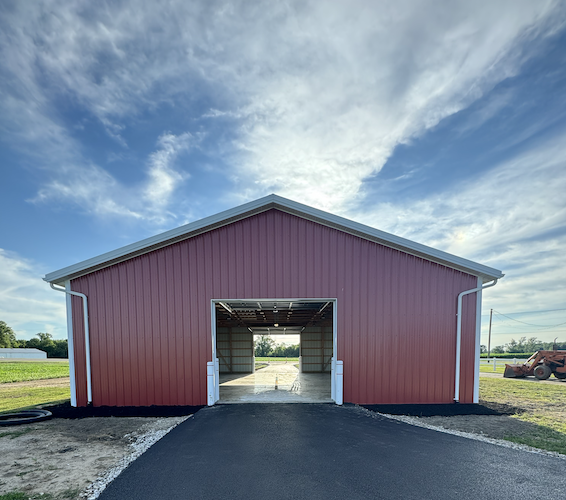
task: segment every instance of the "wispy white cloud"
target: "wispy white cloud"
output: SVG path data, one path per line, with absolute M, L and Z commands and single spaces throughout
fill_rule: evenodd
M 139 219 L 143 217 L 141 212 L 128 206 L 134 203 L 127 203 L 127 198 L 132 198 L 127 188 L 119 183 L 112 175 L 105 170 L 95 165 L 81 165 L 71 164 L 62 166 L 55 172 L 51 181 L 39 190 L 38 194 L 32 201 L 36 203 L 54 202 L 61 203 L 72 203 L 84 212 L 102 216 L 120 215 Z
M 15 332 L 18 338 L 28 339 L 37 333 L 44 332 L 53 334 L 55 338 L 66 338 L 66 328 L 65 299 L 63 294 L 55 292 L 40 278 L 44 270 L 37 264 L 18 255 L 0 248 L 0 299 L 0 320 L 5 321 Z
M 395 147 L 435 126 L 442 119 L 464 108 L 502 80 L 515 74 L 526 55 L 522 52 L 527 42 L 547 24 L 550 4 L 523 3 L 511 12 L 505 2 L 444 5 L 442 16 L 429 2 L 401 2 L 384 6 L 359 2 L 354 4 L 308 5 L 301 11 L 284 18 L 285 29 L 293 33 L 262 74 L 262 83 L 255 98 L 245 110 L 247 118 L 239 147 L 247 153 L 243 162 L 244 180 L 255 179 L 255 184 L 249 184 L 245 196 L 252 197 L 259 192 L 272 191 L 331 210 L 344 210 L 353 199 L 361 196 L 360 190 L 364 179 L 380 170 Z M 266 53 L 272 50 L 270 35 L 261 32 Z
M 37 203 L 50 201 L 71 202 L 85 211 L 101 216 L 120 216 L 151 221 L 160 224 L 175 216 L 168 211 L 172 195 L 181 184 L 189 178 L 189 174 L 181 170 L 176 170 L 174 163 L 180 153 L 187 150 L 196 142 L 188 132 L 178 136 L 166 132 L 157 140 L 157 149 L 150 155 L 146 171 L 147 179 L 141 186 L 120 183 L 107 171 L 95 165 L 80 165 L 72 164 L 59 167 L 54 174 L 54 179 L 41 189 L 33 201 Z
M 124 132 L 142 112 L 164 105 L 186 106 L 199 98 L 212 104 L 201 118 L 230 120 L 234 139 L 227 154 L 233 168 L 230 173 L 242 199 L 253 198 L 271 191 L 333 211 L 344 210 L 359 194 L 364 179 L 380 170 L 396 145 L 423 133 L 447 116 L 461 110 L 506 77 L 513 76 L 529 53 L 530 41 L 560 27 L 565 20 L 559 2 L 526 0 L 443 4 L 441 10 L 437 2 L 411 0 L 377 3 L 358 1 L 352 2 L 288 2 L 272 4 L 268 10 L 256 2 L 170 2 L 165 6 L 146 3 L 105 4 L 96 8 L 85 2 L 39 3 L 32 9 L 17 3 L 6 15 L 6 29 L 0 40 L 11 84 L 3 89 L 5 101 L 14 103 L 5 116 L 28 115 L 12 128 L 28 141 L 43 144 L 42 130 L 61 129 L 53 140 L 66 152 L 77 149 L 57 115 L 57 103 L 69 99 L 102 123 L 109 135 L 125 146 Z M 138 212 L 132 207 L 114 213 Z M 227 145 L 213 145 L 214 150 Z
M 180 152 L 188 150 L 193 142 L 193 136 L 189 133 L 185 133 L 179 136 L 170 133 L 166 133 L 161 136 L 158 141 L 158 145 L 159 149 L 151 155 L 149 163 L 150 165 L 148 173 L 149 179 L 145 192 L 145 199 L 151 206 L 153 210 L 161 211 L 169 204 L 171 196 L 180 183 L 186 180 L 189 176 L 187 173 L 173 169 L 173 163 Z

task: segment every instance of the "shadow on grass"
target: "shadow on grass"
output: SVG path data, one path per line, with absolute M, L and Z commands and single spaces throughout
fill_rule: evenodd
M 531 422 L 521 420 L 524 430 L 518 434 L 512 433 L 504 436 L 504 439 L 514 443 L 527 445 L 533 447 L 566 455 L 566 433 L 558 431 L 546 425 L 538 424 Z

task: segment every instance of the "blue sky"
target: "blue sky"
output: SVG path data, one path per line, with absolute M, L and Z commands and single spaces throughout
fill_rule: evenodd
M 0 7 L 0 316 L 24 339 L 44 330 L 65 338 L 64 299 L 41 280 L 43 274 L 273 192 L 277 194 L 503 270 L 507 277 L 484 294 L 484 315 L 492 308 L 503 314 L 494 323 L 494 344 L 523 336 L 566 340 L 566 10 L 564 1 L 497 1 L 457 2 L 398 0 L 394 1 L 168 2 L 165 7 L 154 2 L 6 1 Z

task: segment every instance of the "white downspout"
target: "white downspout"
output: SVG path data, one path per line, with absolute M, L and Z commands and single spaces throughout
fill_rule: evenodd
M 66 304 L 67 328 L 68 350 L 68 355 L 71 398 L 71 406 L 77 407 L 76 375 L 75 369 L 74 348 L 73 326 L 72 311 L 72 295 L 66 294 L 65 298 Z M 70 280 L 65 280 L 65 290 L 71 290 Z
M 499 279 L 494 279 L 492 283 L 486 285 L 461 292 L 458 296 L 457 315 L 457 332 L 456 355 L 455 385 L 454 401 L 459 403 L 460 381 L 460 370 L 461 348 L 461 334 L 462 312 L 462 299 L 464 295 L 474 293 L 496 285 Z
M 83 315 L 84 319 L 85 341 L 86 368 L 87 388 L 87 403 L 92 403 L 92 389 L 91 372 L 90 349 L 90 344 L 88 320 L 88 307 L 87 296 L 81 293 L 57 287 L 52 283 L 49 283 L 52 289 L 68 294 L 80 297 L 83 299 Z

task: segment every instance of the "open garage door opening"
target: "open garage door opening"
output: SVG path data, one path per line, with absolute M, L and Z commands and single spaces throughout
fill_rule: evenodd
M 217 364 L 209 363 L 209 369 L 214 368 L 214 388 L 209 387 L 209 402 L 230 403 L 292 403 L 332 402 L 336 400 L 335 389 L 336 384 L 334 355 L 336 351 L 336 299 L 298 299 L 292 300 L 272 299 L 255 300 L 212 300 L 213 326 L 213 357 Z M 276 342 L 299 344 L 299 359 L 271 358 L 260 362 L 256 360 L 254 341 L 263 336 L 268 336 Z

